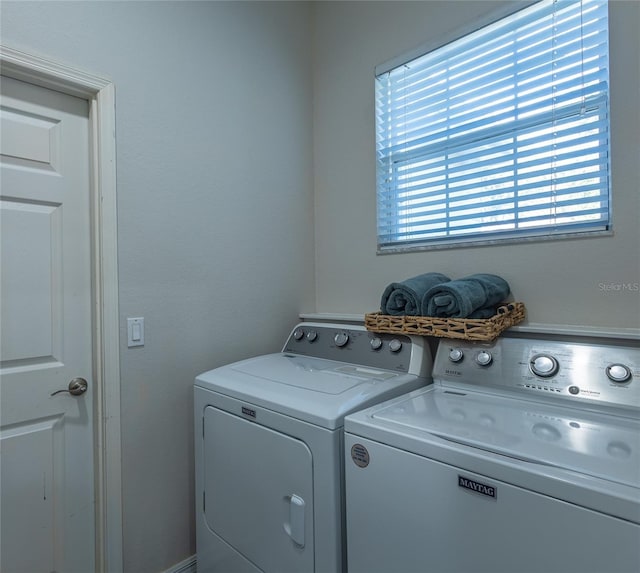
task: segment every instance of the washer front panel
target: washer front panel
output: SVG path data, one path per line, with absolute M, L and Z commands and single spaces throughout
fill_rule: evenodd
M 465 455 L 457 456 L 461 466 L 447 464 L 388 446 L 361 436 L 345 433 L 346 467 L 346 502 L 349 573 L 379 573 L 421 571 L 465 573 L 627 573 L 640 570 L 640 554 L 637 543 L 640 529 L 637 525 L 535 492 L 504 480 L 497 473 L 481 474 L 465 468 Z M 369 461 L 365 467 L 351 459 L 350 452 L 355 446 L 367 452 Z

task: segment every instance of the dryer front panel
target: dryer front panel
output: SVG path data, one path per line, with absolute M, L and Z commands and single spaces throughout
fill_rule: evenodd
M 313 463 L 311 451 L 303 441 L 208 405 L 204 412 L 204 472 L 205 520 L 209 528 L 234 549 L 260 569 L 268 573 L 300 573 L 314 570 L 313 493 Z

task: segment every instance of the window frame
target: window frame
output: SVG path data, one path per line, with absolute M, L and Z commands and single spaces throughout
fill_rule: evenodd
M 376 117 L 376 155 L 377 253 L 384 254 L 457 248 L 473 246 L 482 246 L 526 242 L 532 242 L 613 235 L 612 221 L 611 160 L 611 135 L 610 84 L 607 78 L 607 86 L 602 105 L 602 113 L 606 124 L 602 131 L 606 136 L 605 160 L 600 162 L 606 165 L 606 183 L 602 185 L 602 190 L 606 184 L 606 192 L 597 196 L 604 204 L 606 194 L 606 210 L 602 221 L 592 228 L 574 228 L 553 232 L 553 225 L 526 231 L 516 229 L 512 231 L 486 232 L 479 236 L 449 235 L 443 238 L 429 238 L 407 239 L 392 241 L 381 241 L 381 201 L 380 178 L 381 162 L 379 158 L 378 129 L 379 104 L 378 99 L 378 78 L 419 58 L 431 54 L 490 26 L 500 24 L 500 21 L 520 12 L 525 11 L 537 4 L 542 4 L 545 0 L 535 0 L 495 11 L 466 29 L 461 27 L 453 34 L 449 34 L 428 45 L 424 45 L 419 48 L 376 67 L 375 71 Z M 606 55 L 606 73 L 608 79 L 610 72 L 610 52 L 607 38 Z M 605 9 L 609 11 L 609 1 L 605 0 L 607 5 Z M 609 33 L 609 22 L 607 21 L 606 33 Z M 384 200 L 389 201 L 389 193 Z

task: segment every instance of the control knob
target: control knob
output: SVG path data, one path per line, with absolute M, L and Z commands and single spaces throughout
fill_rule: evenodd
M 337 347 L 343 347 L 348 343 L 349 339 L 349 335 L 345 332 L 340 332 L 334 335 L 334 341 Z
M 552 356 L 545 354 L 539 354 L 532 357 L 530 361 L 530 371 L 537 376 L 545 378 L 551 377 L 557 373 L 559 368 L 557 360 Z
M 462 349 L 458 348 L 455 348 L 451 349 L 448 355 L 450 361 L 456 363 L 460 362 L 463 360 L 464 356 Z
M 611 364 L 606 367 L 606 374 L 608 378 L 612 381 L 616 383 L 625 383 L 631 379 L 631 372 L 630 368 L 622 364 Z
M 318 335 L 316 331 L 314 330 L 310 330 L 306 335 L 306 337 L 309 342 L 313 342 L 317 339 Z
M 389 346 L 390 350 L 395 353 L 400 351 L 402 347 L 402 342 L 399 340 L 394 338 L 390 341 Z
M 477 354 L 475 359 L 477 364 L 481 366 L 488 366 L 492 363 L 493 358 L 490 352 L 485 350 L 482 350 Z
M 370 340 L 370 345 L 372 349 L 376 351 L 380 349 L 382 347 L 383 343 L 382 339 L 378 337 L 375 337 Z
M 304 333 L 303 329 L 299 328 L 298 328 L 294 330 L 293 336 L 295 340 L 300 340 L 304 337 Z

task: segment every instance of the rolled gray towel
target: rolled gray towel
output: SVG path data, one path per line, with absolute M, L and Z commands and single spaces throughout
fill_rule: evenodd
M 475 274 L 464 278 L 451 281 L 430 288 L 423 296 L 421 307 L 421 311 L 424 316 L 459 318 L 487 318 L 495 313 L 495 306 L 506 299 L 510 292 L 509 284 L 499 276 L 490 274 Z
M 402 281 L 389 284 L 386 288 L 381 298 L 381 313 L 395 316 L 406 315 L 415 316 L 420 314 L 421 310 L 421 303 L 424 295 L 428 290 L 437 285 L 450 280 L 448 277 L 440 273 L 425 273 Z

